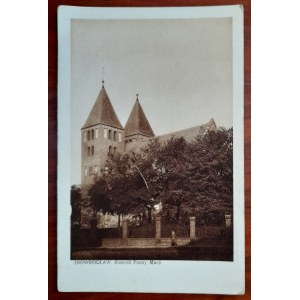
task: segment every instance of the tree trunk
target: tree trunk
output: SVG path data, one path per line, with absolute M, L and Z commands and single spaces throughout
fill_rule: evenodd
M 170 219 L 170 213 L 168 209 L 167 211 L 167 220 L 169 223 Z
M 118 214 L 118 228 L 120 228 L 120 218 L 121 214 L 119 212 Z
M 152 217 L 151 208 L 148 208 L 147 206 L 148 214 L 148 222 L 150 225 L 152 221 Z
M 177 206 L 176 220 L 178 224 L 179 221 L 180 213 L 180 206 Z

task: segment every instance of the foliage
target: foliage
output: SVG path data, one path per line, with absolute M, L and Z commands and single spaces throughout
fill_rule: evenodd
M 78 185 L 72 185 L 71 188 L 71 205 L 72 209 L 71 220 L 71 224 L 74 225 L 79 225 L 80 223 L 81 205 L 81 187 Z
M 103 175 L 109 187 L 110 205 L 111 211 L 117 213 L 118 215 L 131 213 L 132 214 L 140 214 L 145 215 L 144 210 L 152 211 L 153 205 L 153 201 L 149 190 L 147 187 L 147 183 L 140 172 L 138 166 L 139 162 L 143 160 L 140 154 L 135 153 L 131 153 L 122 156 L 118 154 L 111 156 L 107 163 L 107 172 Z
M 88 194 L 92 208 L 93 208 L 94 218 L 96 217 L 96 212 L 101 210 L 105 213 L 109 211 L 110 211 L 109 199 L 108 188 L 105 178 L 97 176 L 95 176 L 94 181 L 94 182 L 90 187 L 88 191 Z
M 155 204 L 162 203 L 162 214 L 171 222 L 179 222 L 181 218 L 186 220 L 188 216 L 196 216 L 202 222 L 209 224 L 221 224 L 224 220 L 224 213 L 232 213 L 233 183 L 233 134 L 232 129 L 228 129 L 208 130 L 204 136 L 199 136 L 193 143 L 187 143 L 183 137 L 178 138 L 174 137 L 164 142 L 156 138 L 150 141 L 147 147 L 137 153 L 132 152 L 124 155 L 116 154 L 110 156 L 107 162 L 105 171 L 96 181 L 88 193 L 94 202 L 96 208 L 121 214 L 138 214 L 148 212 L 149 222 L 151 218 L 151 212 Z

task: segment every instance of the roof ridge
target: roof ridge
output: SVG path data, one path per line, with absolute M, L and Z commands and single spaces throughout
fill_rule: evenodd
M 181 129 L 174 131 L 162 134 L 157 137 L 160 137 L 166 135 L 168 135 L 178 133 L 182 131 L 190 130 L 192 129 L 204 127 L 217 127 L 215 122 L 213 118 L 211 118 L 209 122 L 203 124 L 192 126 L 187 128 Z

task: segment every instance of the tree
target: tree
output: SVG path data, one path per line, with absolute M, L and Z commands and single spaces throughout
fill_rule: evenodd
M 80 185 L 72 185 L 71 188 L 71 205 L 72 209 L 71 220 L 71 224 L 74 225 L 78 225 L 80 224 L 81 214 L 81 189 Z
M 108 188 L 105 178 L 101 176 L 95 176 L 94 181 L 94 182 L 90 187 L 88 191 L 89 200 L 93 210 L 93 214 L 94 220 L 96 217 L 96 213 L 101 210 L 105 213 L 110 211 L 109 197 Z
M 145 151 L 146 155 L 143 171 L 148 180 L 150 189 L 154 190 L 156 194 L 156 201 L 161 201 L 163 206 L 163 214 L 174 219 L 179 222 L 181 215 L 187 216 L 197 214 L 211 223 L 223 220 L 225 213 L 232 212 L 233 182 L 232 170 L 233 164 L 233 156 L 232 129 L 220 129 L 209 131 L 204 135 L 199 135 L 196 141 L 191 143 L 187 143 L 184 138 L 172 138 L 164 143 L 154 140 Z M 149 168 L 151 164 L 154 168 Z
M 178 222 L 180 218 L 182 203 L 187 200 L 188 192 L 183 189 L 184 183 L 187 179 L 185 176 L 186 162 L 187 164 L 186 151 L 188 145 L 183 137 L 177 138 L 173 137 L 165 142 L 161 142 L 158 140 L 154 140 L 145 151 L 147 158 L 143 165 L 145 174 L 148 179 L 152 196 L 156 203 L 161 202 L 163 206 L 163 214 L 167 215 L 169 219 L 173 217 Z
M 224 213 L 232 212 L 233 206 L 233 139 L 232 128 L 227 130 L 222 128 L 217 130 L 207 132 L 203 137 L 199 136 L 195 142 L 190 145 L 191 148 L 188 156 L 192 166 L 188 171 L 187 175 L 190 179 L 190 185 L 193 195 L 191 204 L 196 208 L 196 213 L 208 222 L 213 223 L 222 222 L 224 219 Z
M 141 155 L 136 153 L 132 153 L 121 156 L 120 154 L 111 155 L 107 162 L 107 171 L 104 176 L 106 179 L 109 189 L 110 206 L 112 211 L 117 213 L 120 221 L 120 215 L 130 213 L 140 215 L 143 210 L 147 209 L 149 217 L 147 221 L 151 222 L 151 211 L 153 206 L 146 180 L 140 170 L 138 166 L 141 159 Z
M 220 223 L 224 218 L 224 213 L 232 213 L 233 193 L 233 156 L 232 129 L 208 130 L 205 135 L 199 135 L 195 142 L 189 143 L 182 137 L 178 138 L 174 137 L 163 142 L 158 139 L 151 140 L 146 148 L 137 153 L 132 152 L 124 155 L 116 154 L 110 156 L 106 164 L 106 169 L 102 176 L 96 180 L 97 185 L 90 189 L 90 197 L 97 200 L 97 208 L 117 213 L 120 221 L 120 214 L 139 214 L 144 211 L 148 211 L 148 222 L 151 222 L 151 213 L 155 204 L 162 203 L 163 213 L 169 220 L 180 221 L 181 217 L 187 218 L 189 216 L 196 215 L 207 223 Z

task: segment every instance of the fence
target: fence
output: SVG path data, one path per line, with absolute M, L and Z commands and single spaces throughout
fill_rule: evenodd
M 196 222 L 195 217 L 190 217 L 189 224 L 170 224 L 164 221 L 160 216 L 156 216 L 155 221 L 150 224 L 146 224 L 142 226 L 134 227 L 130 226 L 128 219 L 123 219 L 120 228 L 73 229 L 71 238 L 72 248 L 97 246 L 108 247 L 163 247 L 171 246 L 173 239 L 177 245 L 183 245 L 197 243 L 201 240 L 201 244 L 222 244 L 223 241 L 227 242 L 233 239 L 232 232 L 232 227 L 228 227 L 228 221 L 225 227 L 208 227 L 206 226 L 196 227 Z M 221 242 L 220 236 L 223 238 Z

